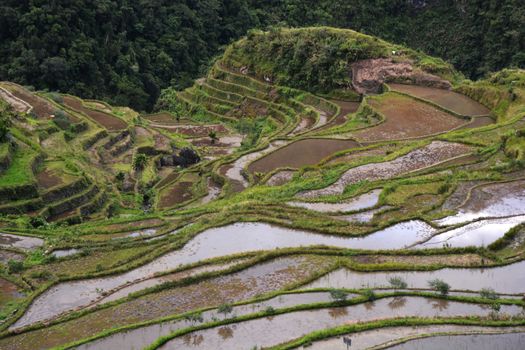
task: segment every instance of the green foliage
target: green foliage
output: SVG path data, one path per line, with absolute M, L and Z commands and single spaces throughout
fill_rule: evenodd
M 133 164 L 132 162 L 133 169 L 138 170 L 143 170 L 145 167 L 148 161 L 148 158 L 146 154 L 142 153 L 138 153 L 134 156 L 133 160 Z
M 222 304 L 218 307 L 217 312 L 220 313 L 221 313 L 225 315 L 225 316 L 233 311 L 233 306 L 230 304 Z
M 480 295 L 481 297 L 486 299 L 495 300 L 499 299 L 499 295 L 496 293 L 494 289 L 490 288 L 483 288 L 482 290 L 481 288 Z
M 0 100 L 0 143 L 8 141 L 7 140 L 7 136 L 9 132 L 9 128 L 11 127 L 12 123 L 12 118 L 14 118 L 15 114 L 12 109 L 11 106 L 1 99 Z
M 12 274 L 15 273 L 19 273 L 23 271 L 24 269 L 24 267 L 23 262 L 14 260 L 9 260 L 7 266 L 8 264 L 8 272 Z
M 374 291 L 371 289 L 365 289 L 363 292 L 363 296 L 365 296 L 369 301 L 373 301 L 377 298 Z
M 407 288 L 407 284 L 405 280 L 403 280 L 403 278 L 399 276 L 393 276 L 395 277 L 391 277 L 389 280 L 390 285 L 395 289 L 405 289 Z
M 338 302 L 340 302 L 345 301 L 347 297 L 347 293 L 343 290 L 339 289 L 331 289 L 329 292 L 332 299 Z
M 428 282 L 429 287 L 437 291 L 443 295 L 448 295 L 450 289 L 450 285 L 444 281 L 439 279 L 435 279 Z

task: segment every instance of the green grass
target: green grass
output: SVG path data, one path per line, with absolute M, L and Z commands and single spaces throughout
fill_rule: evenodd
M 22 185 L 34 182 L 34 176 L 31 170 L 32 163 L 37 155 L 34 151 L 26 147 L 20 146 L 14 153 L 12 162 L 9 168 L 0 177 L 0 187 L 8 187 Z

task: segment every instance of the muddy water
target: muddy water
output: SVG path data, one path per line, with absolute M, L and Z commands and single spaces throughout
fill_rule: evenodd
M 491 112 L 486 107 L 474 100 L 464 95 L 448 90 L 413 85 L 397 84 L 388 84 L 393 90 L 405 93 L 436 103 L 436 104 L 448 109 L 461 115 L 470 116 L 478 116 L 487 115 Z
M 524 349 L 525 343 L 525 333 L 522 329 L 522 333 L 494 334 L 462 335 L 444 335 L 414 340 L 389 348 L 393 350 L 432 350 L 451 349 L 474 350 L 520 350 Z
M 3 278 L 0 278 L 0 309 L 7 303 L 12 300 L 20 298 L 24 296 L 24 294 L 20 292 L 16 284 L 13 283 Z
M 227 314 L 219 313 L 217 309 L 206 311 L 202 313 L 202 322 L 193 322 L 186 320 L 170 321 L 155 325 L 148 326 L 120 333 L 77 347 L 76 349 L 90 350 L 101 349 L 124 349 L 137 350 L 142 349 L 160 337 L 167 335 L 177 330 L 204 322 L 210 322 L 214 319 L 223 319 L 234 315 L 239 316 L 266 310 L 269 306 L 275 309 L 289 307 L 297 305 L 331 301 L 329 293 L 319 292 L 303 293 L 282 295 L 262 302 L 243 305 L 233 307 L 232 312 Z M 230 333 L 222 331 L 223 335 Z
M 465 315 L 486 315 L 491 311 L 478 305 L 417 297 L 399 297 L 382 299 L 372 302 L 346 307 L 293 312 L 272 317 L 261 318 L 227 326 L 217 327 L 191 333 L 174 339 L 160 348 L 164 350 L 188 348 L 197 349 L 249 349 L 255 346 L 262 347 L 270 347 L 305 335 L 315 331 L 360 321 L 362 322 L 386 318 L 418 316 L 419 317 L 447 317 Z M 517 314 L 522 309 L 517 307 L 507 307 L 502 312 Z
M 29 250 L 40 247 L 44 244 L 44 240 L 39 238 L 34 237 L 17 235 L 4 233 L 0 233 L 0 246 L 17 248 L 25 250 Z
M 390 161 L 379 163 L 372 163 L 352 168 L 344 173 L 339 180 L 326 188 L 304 192 L 299 196 L 307 198 L 313 198 L 324 195 L 335 194 L 341 194 L 347 185 L 354 184 L 366 180 L 370 181 L 382 179 L 387 179 L 413 171 L 422 169 L 470 152 L 470 147 L 461 144 L 435 141 L 422 148 L 414 150 L 405 155 Z
M 318 139 L 313 138 L 311 139 L 304 139 L 290 144 L 255 161 L 247 167 L 250 173 L 259 172 L 266 173 L 282 167 L 300 168 L 304 166 L 316 164 L 333 153 L 347 149 L 359 147 L 358 143 L 352 140 Z
M 267 185 L 272 186 L 279 186 L 284 184 L 290 181 L 295 173 L 295 171 L 287 170 L 282 170 L 277 172 L 270 177 L 266 183 Z
M 81 251 L 78 249 L 71 248 L 73 249 L 63 249 L 55 250 L 51 253 L 53 257 L 54 256 L 57 257 L 57 258 L 69 256 L 79 253 Z
M 430 248 L 440 248 L 446 245 L 450 247 L 485 246 L 489 245 L 504 235 L 507 231 L 521 223 L 525 222 L 525 215 L 507 218 L 483 220 L 477 221 L 459 228 L 454 229 L 435 236 L 427 241 L 414 247 L 415 249 Z
M 349 334 L 346 336 L 352 338 L 352 350 L 363 350 L 393 342 L 403 339 L 421 336 L 434 333 L 466 333 L 499 332 L 504 332 L 525 331 L 525 328 L 513 327 L 499 327 L 496 329 L 492 327 L 466 326 L 458 325 L 434 325 L 430 326 L 402 327 L 388 327 Z M 304 347 L 299 347 L 299 349 L 316 350 L 348 350 L 341 336 L 319 341 Z M 459 349 L 454 347 L 441 347 L 440 349 Z
M 406 271 L 384 272 L 358 272 L 345 269 L 341 269 L 334 271 L 303 287 L 300 289 L 313 288 L 346 288 L 350 289 L 363 288 L 371 288 L 390 287 L 389 280 L 391 277 L 398 276 L 404 279 L 409 288 L 417 288 L 428 289 L 428 280 L 437 279 L 441 279 L 450 284 L 453 290 L 463 290 L 478 291 L 484 288 L 493 288 L 497 293 L 516 294 L 525 292 L 525 261 L 499 267 L 487 268 L 448 268 L 432 271 Z
M 297 207 L 300 207 L 321 212 L 345 212 L 356 211 L 372 207 L 378 204 L 379 196 L 382 190 L 382 189 L 377 189 L 367 193 L 359 196 L 348 201 L 337 203 L 327 203 L 317 202 L 313 203 L 307 202 L 290 202 L 286 204 Z
M 200 202 L 201 204 L 205 204 L 210 202 L 217 198 L 220 195 L 222 188 L 218 183 L 216 183 L 211 177 L 207 179 L 207 184 L 208 192 L 205 197 L 202 198 Z
M 343 220 L 347 221 L 352 222 L 366 223 L 371 221 L 373 219 L 374 215 L 380 212 L 381 212 L 394 207 L 388 206 L 382 206 L 382 207 L 375 209 L 370 210 L 349 215 L 334 216 L 335 219 Z
M 242 174 L 245 166 L 251 162 L 259 157 L 272 151 L 285 144 L 285 141 L 274 141 L 266 148 L 260 151 L 255 152 L 247 154 L 241 157 L 234 162 L 225 172 L 225 176 L 240 184 L 244 187 L 248 187 L 248 183 Z
M 194 263 L 206 259 L 250 251 L 256 251 L 280 248 L 320 245 L 334 246 L 359 249 L 397 249 L 405 247 L 430 236 L 434 231 L 429 225 L 420 221 L 408 221 L 387 228 L 383 230 L 364 237 L 346 238 L 283 228 L 263 223 L 238 223 L 205 231 L 197 236 L 189 242 L 180 250 L 169 253 L 143 266 L 123 274 L 114 276 L 62 283 L 52 287 L 37 298 L 23 316 L 16 323 L 12 328 L 18 328 L 39 321 L 48 319 L 68 310 L 87 305 L 100 298 L 103 294 L 121 287 L 132 281 L 140 280 L 159 272 L 168 271 L 183 265 Z
M 143 237 L 147 237 L 155 235 L 157 233 L 157 229 L 146 229 L 144 230 L 134 231 L 132 232 L 113 235 L 111 239 L 134 238 Z
M 517 181 L 515 182 L 496 184 L 479 187 L 472 190 L 470 200 L 461 207 L 456 215 L 450 216 L 434 222 L 439 225 L 451 225 L 486 217 L 501 217 L 525 214 L 525 181 Z

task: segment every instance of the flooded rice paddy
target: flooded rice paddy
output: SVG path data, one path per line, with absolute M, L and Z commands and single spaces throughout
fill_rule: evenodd
M 504 294 L 520 294 L 525 292 L 525 261 L 499 267 L 485 268 L 448 268 L 432 271 L 403 271 L 381 272 L 361 272 L 344 269 L 338 269 L 305 286 L 300 289 L 317 288 L 345 288 L 349 289 L 370 288 L 391 288 L 389 279 L 396 276 L 401 277 L 407 284 L 408 288 L 421 289 L 428 289 L 428 281 L 434 279 L 440 279 L 450 284 L 452 290 L 463 291 L 478 291 L 484 288 L 493 288 L 496 292 Z
M 411 95 L 430 101 L 447 109 L 464 116 L 484 116 L 489 114 L 490 110 L 478 102 L 462 94 L 449 90 L 414 85 L 396 84 L 387 84 L 395 91 L 397 91 Z
M 54 317 L 66 311 L 91 304 L 105 295 L 135 281 L 139 281 L 152 276 L 156 273 L 169 271 L 181 266 L 212 258 L 246 252 L 306 246 L 321 245 L 360 249 L 400 249 L 429 237 L 434 231 L 429 225 L 420 221 L 409 221 L 394 225 L 383 230 L 363 237 L 341 237 L 289 229 L 262 223 L 237 223 L 222 227 L 210 229 L 201 233 L 185 245 L 181 250 L 168 253 L 145 265 L 120 275 L 77 281 L 61 283 L 52 287 L 37 298 L 25 313 L 11 328 L 17 328 Z
M 44 244 L 44 240 L 39 238 L 27 236 L 17 235 L 5 233 L 0 233 L 0 246 L 7 247 L 18 248 L 24 250 L 31 250 L 40 247 Z
M 307 198 L 313 198 L 324 195 L 337 194 L 341 194 L 346 186 L 360 182 L 365 180 L 370 181 L 390 178 L 428 167 L 465 154 L 471 151 L 470 147 L 462 144 L 439 141 L 435 141 L 422 148 L 411 151 L 407 154 L 390 161 L 379 163 L 372 163 L 352 168 L 344 173 L 335 183 L 325 188 L 303 192 L 300 196 Z
M 477 316 L 489 315 L 490 309 L 485 306 L 427 298 L 413 297 L 395 297 L 382 299 L 353 306 L 294 312 L 242 322 L 242 323 L 216 327 L 205 330 L 193 332 L 170 341 L 160 348 L 164 350 L 185 348 L 198 349 L 249 349 L 255 347 L 270 347 L 305 335 L 315 331 L 351 323 L 370 321 L 378 319 L 415 316 L 422 317 L 446 317 L 470 315 Z M 521 308 L 511 306 L 502 308 L 502 312 L 513 314 L 521 313 Z
M 266 155 L 266 156 L 256 160 L 248 166 L 249 172 L 253 173 L 257 172 L 266 173 L 282 167 L 293 168 L 300 168 L 304 166 L 317 164 L 325 158 L 339 151 L 352 148 L 359 147 L 359 143 L 352 140 L 320 139 L 315 138 L 305 139 L 294 142 Z
M 525 215 L 507 218 L 476 221 L 470 224 L 454 229 L 445 232 L 435 236 L 423 243 L 415 246 L 416 249 L 450 247 L 487 246 L 504 236 L 504 234 L 512 228 L 524 222 L 525 222 Z
M 474 350 L 522 350 L 525 343 L 525 331 L 523 330 L 520 332 L 501 334 L 488 334 L 466 335 L 443 335 L 413 340 L 388 348 L 394 350 L 432 350 L 451 349 Z
M 357 211 L 373 207 L 378 203 L 380 194 L 383 189 L 377 189 L 372 191 L 343 202 L 334 203 L 312 202 L 288 202 L 287 204 L 292 206 L 305 208 L 311 210 L 322 212 L 346 212 Z
M 285 294 L 260 302 L 249 304 L 234 306 L 230 313 L 220 313 L 217 309 L 201 312 L 202 321 L 199 322 L 182 319 L 160 323 L 131 330 L 115 334 L 86 344 L 75 348 L 81 350 L 125 349 L 136 350 L 143 349 L 161 336 L 165 336 L 177 330 L 203 323 L 212 322 L 213 320 L 250 314 L 267 310 L 270 307 L 275 309 L 295 306 L 305 304 L 328 302 L 332 300 L 329 293 L 323 292 L 313 292 L 309 293 Z
M 497 328 L 491 327 L 469 326 L 457 325 L 434 325 L 430 326 L 404 327 L 388 327 L 349 334 L 345 336 L 352 339 L 352 350 L 362 350 L 369 349 L 373 347 L 386 348 L 387 344 L 391 344 L 404 339 L 415 338 L 438 333 L 484 333 L 525 331 L 525 328 L 513 327 L 499 327 Z M 315 342 L 307 346 L 298 348 L 303 350 L 347 350 L 347 347 L 343 341 L 343 337 L 337 337 Z M 443 346 L 436 349 L 440 350 L 445 349 L 466 349 L 463 347 L 451 347 L 446 344 L 442 344 Z M 426 350 L 429 348 L 423 347 L 416 349 Z M 502 350 L 507 348 L 502 348 L 494 347 L 494 349 Z M 465 348 L 471 350 L 476 350 L 479 348 Z M 513 350 L 513 348 L 508 349 Z
M 460 207 L 457 214 L 434 222 L 439 225 L 452 225 L 481 218 L 511 216 L 525 214 L 525 181 L 520 181 L 510 182 L 481 186 L 473 189 L 470 193 L 470 197 L 468 201 Z

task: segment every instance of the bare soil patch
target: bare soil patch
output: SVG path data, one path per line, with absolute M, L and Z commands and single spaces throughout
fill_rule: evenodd
M 377 59 L 370 59 L 362 60 L 352 64 L 352 84 L 355 90 L 360 94 L 369 93 L 376 93 L 380 92 L 382 84 L 386 82 L 399 81 L 408 81 L 417 85 L 421 85 L 447 89 L 451 87 L 450 83 L 434 75 L 425 72 L 414 67 L 410 61 L 398 62 L 394 62 L 392 59 L 381 58 Z
M 159 123 L 175 123 L 177 122 L 176 117 L 166 112 L 161 112 L 161 113 L 146 115 L 141 118 L 143 118 L 152 122 Z
M 63 182 L 62 178 L 53 172 L 48 169 L 44 169 L 44 170 L 37 174 L 36 176 L 37 182 L 39 187 L 42 188 L 46 189 L 54 187 L 58 185 L 63 184 Z
M 212 125 L 196 125 L 190 124 L 170 125 L 152 124 L 153 127 L 170 131 L 171 132 L 180 134 L 192 137 L 202 137 L 207 136 L 212 131 L 219 133 L 227 133 L 228 131 L 225 126 L 220 124 Z
M 18 112 L 25 112 L 25 113 L 29 112 L 32 107 L 26 102 L 20 99 L 15 96 L 10 92 L 1 87 L 0 88 L 0 98 L 5 100 L 8 104 L 10 104 L 13 109 Z
M 394 90 L 421 98 L 435 103 L 458 114 L 466 116 L 482 116 L 490 114 L 490 110 L 478 102 L 462 94 L 450 90 L 434 88 L 430 87 L 413 85 L 399 84 L 388 84 Z
M 320 139 L 304 139 L 281 148 L 255 161 L 248 166 L 248 169 L 251 173 L 258 172 L 266 173 L 282 167 L 286 167 L 299 168 L 308 165 L 318 164 L 323 159 L 336 152 L 347 149 L 358 147 L 358 143 L 352 140 Z
M 363 264 L 372 264 L 395 263 L 414 265 L 434 265 L 436 264 L 452 266 L 469 266 L 481 264 L 483 258 L 476 254 L 455 254 L 453 255 L 412 256 L 399 256 L 377 255 L 371 255 L 357 256 L 352 258 L 355 262 Z M 486 257 L 483 261 L 487 262 Z
M 373 98 L 369 99 L 369 104 L 385 116 L 386 120 L 377 126 L 359 131 L 354 134 L 359 140 L 372 142 L 379 141 L 421 137 L 445 132 L 459 127 L 467 123 L 467 121 L 453 116 L 428 104 L 424 103 L 408 97 L 392 94 L 387 94 L 375 99 Z
M 40 97 L 22 88 L 23 87 L 13 86 L 12 94 L 18 98 L 26 102 L 32 106 L 34 114 L 40 119 L 52 119 L 55 113 L 58 108 L 54 107 L 51 103 Z M 77 122 L 80 120 L 74 116 L 67 114 L 68 119 L 73 122 Z
M 87 108 L 83 106 L 82 101 L 76 98 L 69 96 L 63 96 L 63 101 L 66 106 L 79 112 L 83 113 L 100 124 L 105 128 L 110 131 L 115 131 L 124 129 L 128 126 L 124 121 L 118 118 L 107 113 Z
M 163 193 L 159 201 L 159 208 L 168 208 L 178 204 L 182 203 L 191 199 L 192 197 L 191 189 L 193 182 L 183 181 L 176 183 Z

